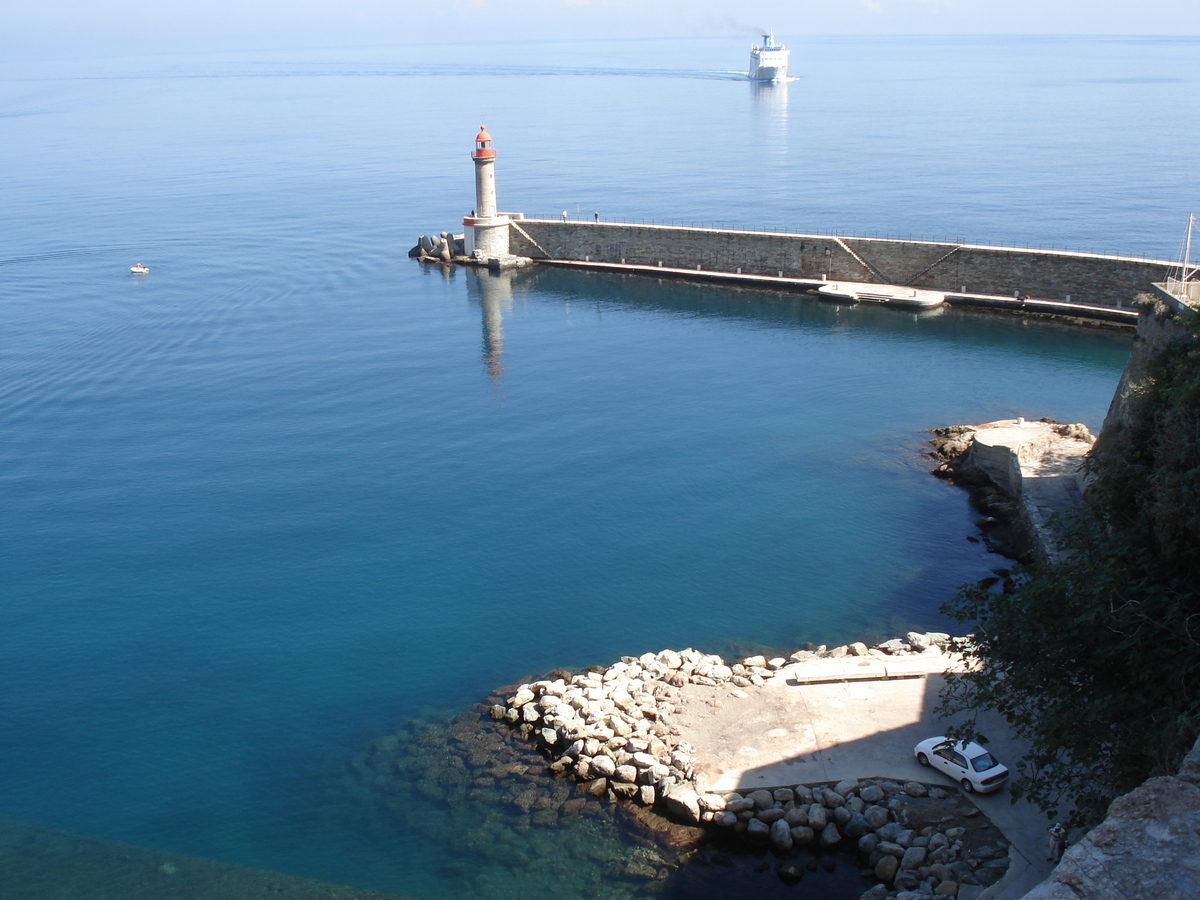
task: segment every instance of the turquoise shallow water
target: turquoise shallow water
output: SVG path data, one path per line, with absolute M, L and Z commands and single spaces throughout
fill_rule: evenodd
M 497 139 L 502 207 L 667 219 L 958 236 L 1170 255 L 1194 176 L 1171 110 L 1195 101 L 1194 46 L 1178 42 L 977 42 L 968 48 L 934 40 L 915 44 L 920 65 L 899 78 L 878 60 L 878 42 L 812 44 L 788 93 L 766 94 L 721 72 L 741 43 L 675 42 L 664 59 L 639 44 L 536 48 L 541 68 L 530 68 L 528 48 L 300 52 L 291 56 L 122 61 L 4 70 L 0 108 L 4 224 L 0 268 L 0 490 L 6 515 L 0 521 L 0 813 L 57 827 L 313 877 L 432 897 L 542 890 L 537 868 L 490 860 L 483 875 L 461 868 L 470 853 L 440 830 L 382 827 L 344 777 L 355 754 L 406 719 L 454 712 L 520 676 L 673 646 L 732 653 L 948 627 L 935 610 L 958 583 L 983 576 L 996 560 L 966 540 L 973 517 L 962 494 L 928 476 L 919 454 L 927 427 L 1020 414 L 1099 424 L 1129 348 L 1127 335 L 959 312 L 924 317 L 753 292 L 546 269 L 501 278 L 423 268 L 403 256 L 417 233 L 447 228 L 471 205 L 470 139 L 483 116 Z M 152 267 L 140 282 L 126 272 L 140 258 Z M 862 65 L 829 68 L 837 53 Z

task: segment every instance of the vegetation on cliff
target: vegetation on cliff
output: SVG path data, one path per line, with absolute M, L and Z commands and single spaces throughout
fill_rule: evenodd
M 943 713 L 993 710 L 1003 715 L 1019 735 L 1032 741 L 1032 751 L 1019 766 L 1012 793 L 1032 799 L 1051 815 L 1068 811 L 1071 825 L 1092 825 L 1101 819 L 1111 801 L 1153 775 L 1172 774 L 1200 731 L 1200 316 L 1181 322 L 1180 334 L 1147 359 L 1120 425 L 1106 431 L 1085 465 L 1091 479 L 1087 506 L 1062 525 L 1063 562 L 1028 568 L 1014 593 L 998 593 L 979 586 L 965 587 L 942 611 L 974 628 L 979 670 L 953 677 L 942 695 Z M 958 730 L 964 735 L 976 733 L 973 722 Z

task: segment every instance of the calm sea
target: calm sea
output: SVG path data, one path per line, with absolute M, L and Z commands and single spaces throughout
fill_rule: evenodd
M 497 141 L 500 206 L 535 213 L 968 239 L 1170 256 L 1200 195 L 1194 149 L 1200 58 L 1196 41 L 1021 38 L 810 39 L 787 35 L 795 81 L 772 89 L 736 80 L 751 39 L 455 45 L 0 66 L 0 505 L 0 814 L 113 839 L 421 897 L 625 896 L 634 888 L 609 875 L 620 828 L 519 836 L 536 854 L 486 853 L 424 782 L 410 816 L 385 815 L 353 771 L 365 747 L 413 719 L 440 720 L 522 676 L 675 646 L 734 653 L 952 628 L 936 611 L 958 585 L 1000 564 L 967 538 L 973 518 L 963 494 L 929 476 L 920 454 L 927 427 L 1021 415 L 1100 424 L 1129 348 L 1129 335 L 954 311 L 932 316 L 833 306 L 793 296 L 545 269 L 498 278 L 422 267 L 404 256 L 418 234 L 450 229 L 474 205 L 470 143 L 482 120 Z M 413 774 L 399 766 L 395 793 L 409 797 Z

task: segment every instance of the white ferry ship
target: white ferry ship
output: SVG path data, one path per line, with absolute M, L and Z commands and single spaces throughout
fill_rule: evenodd
M 752 47 L 750 59 L 749 78 L 753 80 L 766 81 L 782 81 L 786 79 L 790 52 L 781 44 L 775 44 L 773 33 L 763 34 L 763 42 L 761 46 Z

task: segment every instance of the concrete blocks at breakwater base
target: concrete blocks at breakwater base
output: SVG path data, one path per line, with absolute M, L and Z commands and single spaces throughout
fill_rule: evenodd
M 1152 292 L 1151 283 L 1163 280 L 1174 264 L 1167 261 L 1076 252 L 1010 248 L 970 244 L 672 226 L 522 218 L 510 228 L 509 252 L 536 260 L 665 269 L 802 282 L 795 287 L 814 288 L 827 281 L 876 282 L 942 291 L 952 303 L 977 299 L 977 305 L 1018 305 L 1043 302 L 1122 309 L 1131 320 L 1137 318 L 1129 308 L 1138 295 Z M 988 297 L 1005 303 L 986 303 Z

